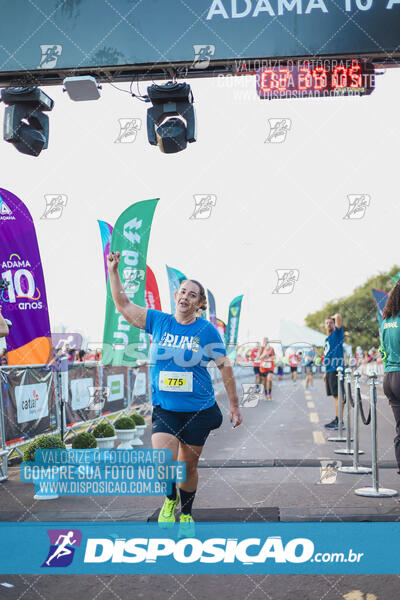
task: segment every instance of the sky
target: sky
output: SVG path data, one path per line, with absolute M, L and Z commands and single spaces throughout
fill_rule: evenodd
M 54 332 L 63 324 L 68 332 L 79 331 L 92 342 L 102 341 L 105 310 L 105 278 L 98 218 L 114 224 L 121 213 L 131 204 L 145 199 L 160 198 L 153 221 L 147 259 L 157 278 L 163 310 L 170 312 L 166 264 L 201 282 L 215 294 L 218 317 L 226 320 L 230 301 L 239 294 L 244 294 L 239 332 L 239 343 L 259 340 L 265 336 L 278 340 L 281 318 L 302 324 L 306 315 L 323 307 L 326 302 L 349 294 L 369 277 L 399 264 L 399 193 L 398 188 L 400 121 L 398 109 L 400 71 L 390 68 L 376 80 L 376 90 L 368 97 L 278 100 L 260 100 L 255 93 L 255 77 L 193 79 L 189 81 L 194 93 L 199 139 L 178 154 L 166 155 L 147 143 L 146 112 L 149 105 L 129 97 L 127 84 L 103 84 L 99 101 L 73 103 L 60 87 L 41 88 L 56 101 L 50 114 L 50 146 L 36 158 L 18 153 L 13 146 L 0 140 L 1 187 L 13 192 L 25 203 L 33 216 L 43 265 L 51 325 Z M 65 194 L 68 201 L 59 219 L 43 219 L 46 194 Z M 215 194 L 216 202 L 208 219 L 191 219 L 196 194 Z M 118 143 L 119 119 L 141 119 L 141 127 L 133 143 Z M 349 204 L 348 195 L 367 195 L 370 203 L 362 219 L 345 219 Z M 284 141 L 275 144 L 267 141 L 270 130 L 269 119 L 289 119 L 291 124 Z M 290 294 L 274 293 L 278 282 L 277 269 L 298 271 L 298 278 Z M 142 94 L 151 82 L 140 83 Z

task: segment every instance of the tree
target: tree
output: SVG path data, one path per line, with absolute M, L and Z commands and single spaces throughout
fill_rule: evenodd
M 351 295 L 342 298 L 336 301 L 330 301 L 320 310 L 306 316 L 305 321 L 306 325 L 316 330 L 325 331 L 324 324 L 326 317 L 338 313 L 342 314 L 345 342 L 353 347 L 353 351 L 357 345 L 364 349 L 368 349 L 372 347 L 379 347 L 380 343 L 379 336 L 379 330 L 376 313 L 376 305 L 372 293 L 372 289 L 375 288 L 388 292 L 393 288 L 392 276 L 396 276 L 399 270 L 399 266 L 395 266 L 388 272 L 379 274 L 368 279 L 366 283 L 356 288 Z

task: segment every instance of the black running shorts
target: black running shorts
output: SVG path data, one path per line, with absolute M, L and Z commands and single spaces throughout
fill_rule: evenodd
M 326 379 L 325 383 L 326 385 L 326 390 L 327 396 L 333 396 L 337 397 L 338 395 L 338 381 L 337 372 L 335 371 L 331 371 L 326 373 Z
M 152 423 L 152 433 L 168 433 L 174 436 L 183 443 L 196 446 L 203 446 L 211 430 L 219 428 L 222 424 L 223 416 L 216 402 L 214 405 L 207 409 L 194 412 L 178 412 L 165 410 L 159 406 L 153 406 Z
M 254 374 L 258 375 L 260 374 L 260 370 L 259 366 L 253 366 L 253 368 Z

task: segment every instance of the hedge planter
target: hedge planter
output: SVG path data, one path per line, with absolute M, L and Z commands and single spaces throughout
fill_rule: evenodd
M 135 436 L 135 421 L 131 418 L 127 416 L 122 416 L 115 421 L 114 425 L 117 437 L 120 442 L 118 449 L 124 450 L 132 448 L 132 442 Z
M 116 429 L 116 434 L 117 438 L 120 442 L 118 449 L 125 450 L 132 448 L 132 443 L 135 437 L 136 427 L 132 429 L 122 429 L 120 430 Z
M 146 429 L 146 425 L 136 425 L 137 435 L 139 439 L 142 443 L 143 445 L 143 441 L 140 439 L 143 437 L 145 429 Z
M 28 444 L 24 450 L 23 457 L 24 462 L 33 462 L 35 450 L 54 449 L 65 449 L 66 447 L 64 443 L 59 436 L 51 435 L 42 435 L 37 438 Z M 35 484 L 35 489 L 38 492 L 34 494 L 34 500 L 50 500 L 59 498 L 58 494 L 46 494 L 40 491 L 40 483 Z M 58 473 L 53 470 L 54 476 L 47 480 L 43 479 L 44 482 L 51 483 L 56 483 L 59 479 Z
M 97 442 L 97 445 L 98 449 L 113 449 L 114 447 L 114 443 L 117 439 L 117 435 L 115 435 L 111 437 L 100 438 L 96 438 Z
M 115 434 L 115 430 L 112 425 L 106 422 L 103 422 L 96 425 L 92 432 L 96 439 L 97 443 L 97 447 L 100 449 L 111 449 L 114 447 L 114 443 L 117 438 Z
M 45 488 L 49 485 L 56 484 L 59 480 L 59 468 L 55 466 L 52 466 L 53 477 L 41 477 L 41 482 L 35 485 L 35 489 L 34 500 L 53 500 L 59 498 L 59 495 L 54 493 L 55 494 L 46 493 L 42 490 L 41 483 L 43 482 Z

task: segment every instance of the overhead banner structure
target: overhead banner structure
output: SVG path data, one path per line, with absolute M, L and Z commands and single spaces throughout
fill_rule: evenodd
M 241 306 L 243 295 L 240 295 L 233 299 L 229 307 L 228 317 L 228 321 L 225 334 L 225 339 L 226 345 L 230 348 L 229 355 L 236 356 L 236 351 L 234 351 L 234 347 L 236 347 L 238 337 L 239 323 L 240 318 Z
M 100 231 L 102 243 L 104 264 L 106 281 L 108 280 L 107 256 L 110 252 L 110 246 L 112 233 L 113 229 L 111 225 L 104 221 L 98 220 Z
M 30 1 L 3 2 L 0 60 L 3 81 L 12 81 L 12 74 L 27 70 L 41 82 L 54 81 L 61 84 L 67 70 L 92 67 L 103 71 L 106 66 L 113 67 L 120 77 L 126 67 L 144 73 L 150 63 L 160 67 L 174 63 L 188 63 L 187 77 L 194 77 L 214 62 L 241 59 L 334 56 L 376 56 L 388 62 L 399 55 L 400 2 L 396 0 L 184 0 L 157 0 L 132 4 L 130 0 L 62 2 L 51 0 Z M 25 16 L 21 20 L 21 8 Z M 43 15 L 52 16 L 44 20 Z
M 169 283 L 171 312 L 173 315 L 175 312 L 175 306 L 176 306 L 174 294 L 179 289 L 181 282 L 188 278 L 180 271 L 166 265 L 167 274 Z
M 1 233 L 0 256 L 0 277 L 8 283 L 8 287 L 0 292 L 3 316 L 13 322 L 6 340 L 9 365 L 33 365 L 46 364 L 52 356 L 51 334 L 44 278 L 34 223 L 28 209 L 20 199 L 9 191 L 0 188 L 0 223 Z
M 110 247 L 110 252 L 118 251 L 122 254 L 119 266 L 119 272 L 124 290 L 132 302 L 141 306 L 145 306 L 145 288 L 147 251 L 151 226 L 158 199 L 152 199 L 135 203 L 125 210 L 118 219 L 113 230 Z M 107 283 L 107 294 L 102 361 L 105 365 L 110 364 L 124 366 L 129 366 L 135 364 L 138 358 L 142 358 L 139 352 L 140 336 L 140 330 L 131 326 L 116 309 L 111 293 L 109 280 Z

